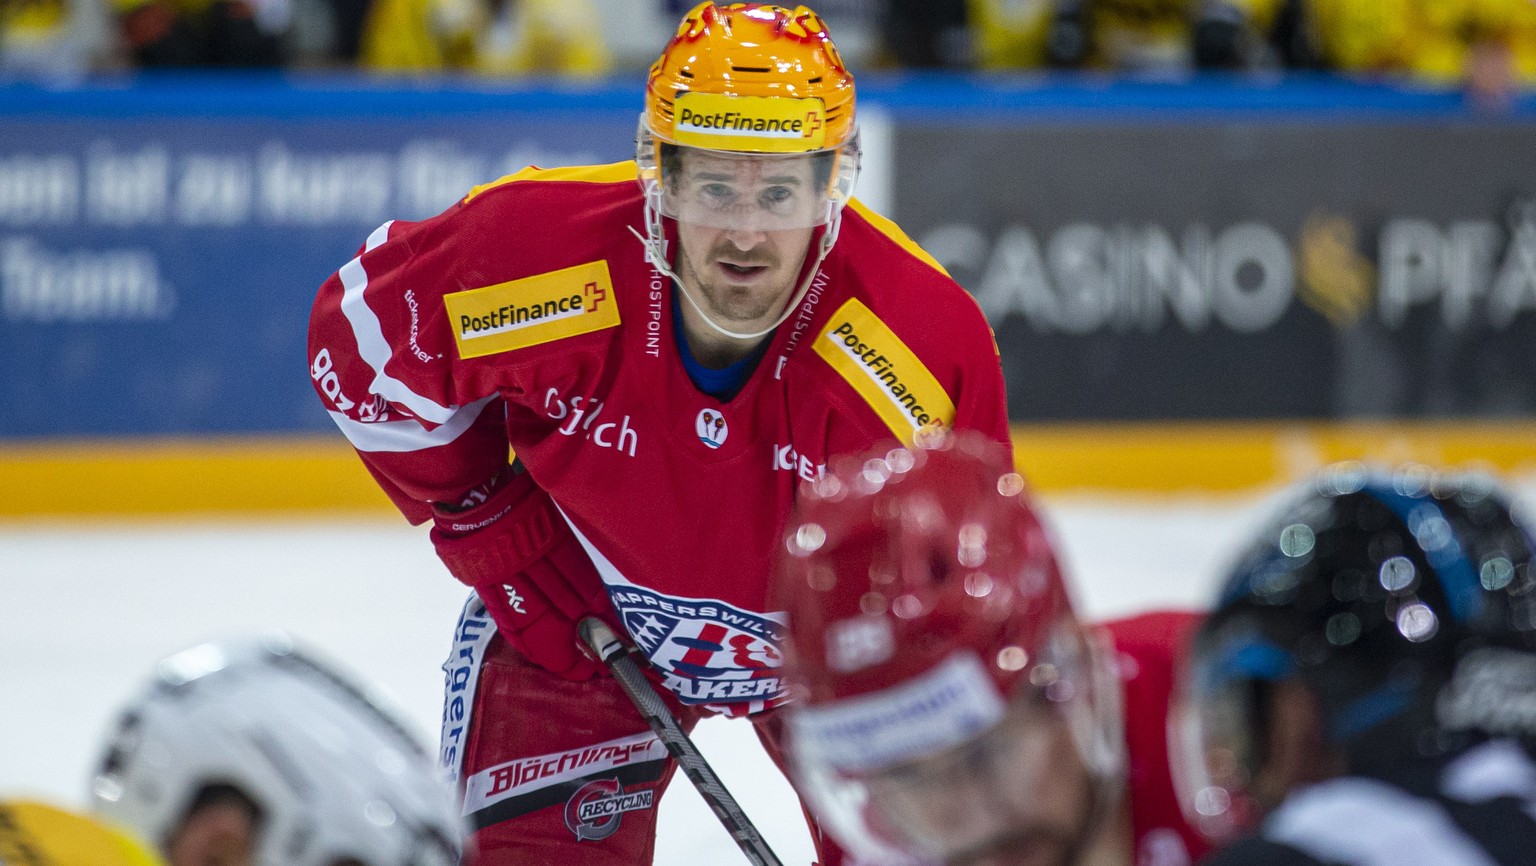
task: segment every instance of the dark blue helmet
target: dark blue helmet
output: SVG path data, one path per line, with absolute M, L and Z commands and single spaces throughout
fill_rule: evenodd
M 1266 702 L 1274 682 L 1295 678 L 1315 697 L 1326 737 L 1355 772 L 1383 766 L 1415 752 L 1429 755 L 1460 740 L 1458 734 L 1536 734 L 1536 575 L 1531 534 L 1512 513 L 1511 503 L 1488 476 L 1438 474 L 1417 466 L 1389 475 L 1373 475 L 1356 463 L 1327 470 L 1279 511 L 1230 571 L 1213 610 L 1197 634 L 1185 689 L 1193 729 L 1185 743 L 1205 777 L 1193 785 L 1198 814 L 1248 825 L 1256 815 L 1241 815 L 1243 788 L 1264 761 Z M 1526 679 L 1531 711 L 1493 713 L 1474 704 L 1494 680 L 1505 685 Z

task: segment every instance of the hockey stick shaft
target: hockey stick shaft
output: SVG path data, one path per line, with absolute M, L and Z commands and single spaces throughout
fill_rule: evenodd
M 750 861 L 757 866 L 783 866 L 780 861 L 681 726 L 667 705 L 645 677 L 626 645 L 603 621 L 595 617 L 587 617 L 578 624 L 579 635 L 600 661 L 609 668 L 626 694 Z

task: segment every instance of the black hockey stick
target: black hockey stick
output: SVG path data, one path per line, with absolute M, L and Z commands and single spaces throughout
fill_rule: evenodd
M 624 642 L 598 617 L 587 617 L 579 623 L 578 630 L 583 641 L 611 671 L 629 698 L 750 861 L 757 866 L 782 866 L 781 862 L 709 765 L 660 696 L 647 680 Z

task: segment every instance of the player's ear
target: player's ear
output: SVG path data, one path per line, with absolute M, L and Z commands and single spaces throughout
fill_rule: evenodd
M 1344 771 L 1342 756 L 1327 738 L 1324 719 L 1317 697 L 1300 679 L 1290 678 L 1267 684 L 1268 693 L 1261 709 L 1264 717 L 1255 734 L 1260 739 L 1263 757 L 1254 781 L 1253 792 L 1266 811 L 1276 808 L 1290 790 L 1338 775 Z

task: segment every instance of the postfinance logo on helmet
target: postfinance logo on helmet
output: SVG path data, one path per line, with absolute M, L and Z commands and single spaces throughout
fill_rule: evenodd
M 825 141 L 825 113 L 821 100 L 815 98 L 735 97 L 721 94 L 689 92 L 677 97 L 674 136 L 678 144 L 733 151 L 799 152 L 822 149 Z
M 824 226 L 808 272 L 812 275 L 835 241 L 842 208 L 851 196 L 860 163 L 854 112 L 854 83 L 821 18 L 810 9 L 748 3 L 721 5 L 706 1 L 688 13 L 650 71 L 636 142 L 636 162 L 646 202 L 645 243 L 648 259 L 673 279 L 663 218 L 752 231 Z M 806 206 L 790 208 L 771 197 L 751 208 L 734 204 L 701 214 L 698 203 L 672 195 L 682 147 L 703 150 L 718 158 L 742 162 L 816 157 L 814 194 Z M 803 285 L 772 326 L 752 335 L 729 332 L 705 316 L 710 325 L 730 337 L 749 338 L 768 333 L 785 319 L 805 295 Z
M 723 6 L 704 2 L 685 16 L 676 33 L 650 70 L 638 144 L 641 182 L 659 180 L 660 149 L 670 144 L 743 154 L 785 154 L 830 151 L 837 156 L 855 137 L 853 80 L 819 15 L 802 5 L 792 10 L 777 6 L 740 3 Z

